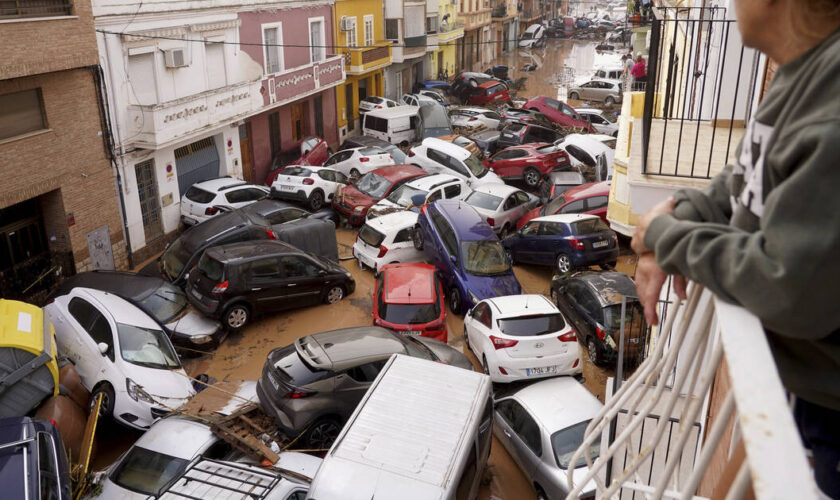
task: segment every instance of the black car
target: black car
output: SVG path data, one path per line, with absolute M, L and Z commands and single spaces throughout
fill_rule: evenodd
M 339 150 L 364 147 L 378 147 L 388 152 L 393 157 L 395 164 L 406 164 L 406 154 L 397 146 L 381 139 L 370 136 L 362 135 L 348 138 L 341 144 Z
M 219 322 L 210 319 L 197 312 L 189 303 L 185 294 L 180 288 L 159 277 L 138 275 L 126 272 L 97 270 L 81 273 L 67 278 L 51 293 L 50 298 L 68 294 L 73 288 L 82 287 L 109 292 L 130 302 L 156 320 L 162 327 L 176 347 L 186 347 L 190 349 L 207 350 L 218 346 L 225 334 Z
M 520 123 L 510 123 L 503 128 L 499 137 L 497 146 L 500 150 L 509 147 L 529 143 L 551 143 L 563 139 L 563 135 L 550 128 L 532 124 Z
M 635 284 L 631 278 L 624 273 L 611 271 L 607 272 L 582 272 L 567 276 L 554 276 L 551 285 L 551 297 L 565 317 L 571 322 L 577 333 L 577 337 L 587 351 L 592 362 L 599 365 L 614 361 L 617 357 L 622 322 L 621 309 L 622 297 L 626 297 L 624 358 L 626 363 L 638 363 L 643 359 L 648 330 L 644 318 L 643 309 L 638 300 Z
M 510 108 L 501 112 L 501 118 L 499 124 L 500 129 L 511 123 L 528 123 L 542 126 L 548 128 L 552 128 L 553 124 L 549 118 L 544 114 L 538 111 L 514 108 Z
M 265 219 L 271 226 L 275 226 L 300 219 L 315 219 L 328 220 L 337 226 L 340 219 L 337 213 L 331 207 L 326 207 L 316 212 L 311 212 L 291 203 L 272 198 L 266 198 L 244 207 L 239 210 Z
M 220 318 L 227 329 L 240 329 L 255 315 L 325 302 L 332 304 L 355 291 L 355 282 L 349 272 L 336 263 L 310 255 L 288 244 L 278 241 L 250 241 L 212 247 L 206 251 L 199 261 L 196 269 L 190 273 L 189 280 L 186 288 L 189 299 L 198 309 L 209 316 Z
M 2 498 L 15 499 L 36 499 L 71 500 L 71 484 L 68 461 L 61 439 L 55 426 L 50 421 L 33 419 L 25 417 L 9 417 L 0 419 L 0 482 L 3 492 Z

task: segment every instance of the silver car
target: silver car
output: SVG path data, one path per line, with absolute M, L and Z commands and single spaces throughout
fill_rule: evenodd
M 603 102 L 608 105 L 621 102 L 623 90 L 621 82 L 613 80 L 608 80 L 594 79 L 580 85 L 569 89 L 568 96 L 570 100 L 586 100 Z
M 568 467 L 573 467 L 576 481 L 581 480 L 588 470 L 583 460 L 570 464 L 571 458 L 582 442 L 585 429 L 603 406 L 591 393 L 572 377 L 558 377 L 531 384 L 497 400 L 494 405 L 494 420 L 493 431 L 497 438 L 514 459 L 536 490 L 538 499 L 565 499 L 570 489 L 567 479 Z M 582 491 L 580 498 L 586 499 L 594 498 L 595 483 L 591 480 Z M 590 447 L 590 455 L 593 461 L 599 456 L 600 440 L 596 440 Z

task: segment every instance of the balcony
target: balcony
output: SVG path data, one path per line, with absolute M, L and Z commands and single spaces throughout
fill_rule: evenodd
M 438 43 L 442 44 L 454 41 L 464 36 L 464 24 L 461 20 L 457 20 L 453 23 L 447 23 L 439 25 L 438 36 Z
M 687 301 L 671 303 L 666 294 L 660 317 L 667 307 L 656 342 L 648 357 L 620 387 L 607 395 L 605 406 L 587 427 L 583 442 L 572 458 L 571 464 L 584 457 L 588 469 L 569 470 L 568 480 L 573 486 L 566 499 L 576 499 L 587 483 L 594 482 L 597 498 L 659 498 L 675 499 L 742 498 L 753 493 L 756 498 L 818 499 L 816 487 L 764 330 L 758 319 L 742 308 L 725 303 L 700 286 L 691 284 Z M 591 446 L 599 438 L 601 442 L 599 457 L 592 461 Z
M 39 18 L 47 17 L 66 16 L 72 15 L 72 2 L 69 0 L 19 0 L 15 1 L 6 1 L 0 2 L 0 19 Z
M 391 42 L 378 42 L 372 46 L 353 48 L 341 48 L 337 49 L 338 54 L 344 55 L 345 60 L 345 66 L 347 75 L 359 75 L 388 66 L 391 62 Z
M 459 13 L 459 20 L 464 20 L 464 30 L 469 31 L 481 28 L 491 23 L 492 19 L 492 9 L 488 8 L 483 8 L 476 11 L 463 13 Z
M 427 42 L 427 35 L 418 35 L 420 36 L 404 37 L 403 47 L 394 47 L 393 56 L 394 62 L 402 62 L 407 59 L 411 59 L 425 55 Z

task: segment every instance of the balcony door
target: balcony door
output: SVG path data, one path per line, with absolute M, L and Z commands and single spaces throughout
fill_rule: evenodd
M 159 201 L 157 181 L 155 177 L 155 171 L 154 160 L 151 159 L 135 165 L 135 171 L 138 196 L 139 200 L 144 231 L 145 241 L 146 245 L 163 235 L 160 201 Z

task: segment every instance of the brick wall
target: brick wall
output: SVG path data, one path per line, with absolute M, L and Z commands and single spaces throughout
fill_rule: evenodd
M 40 199 L 48 238 L 51 242 L 51 248 L 72 252 L 77 271 L 88 270 L 90 263 L 86 234 L 104 225 L 108 226 L 116 267 L 127 268 L 125 247 L 113 170 L 106 157 L 100 130 L 100 117 L 93 74 L 87 69 L 70 70 L 0 81 L 0 94 L 35 88 L 41 89 L 48 130 L 18 139 L 9 139 L 0 143 L 0 209 L 28 199 L 48 194 Z M 67 226 L 67 213 L 73 213 L 75 224 L 71 227 Z

